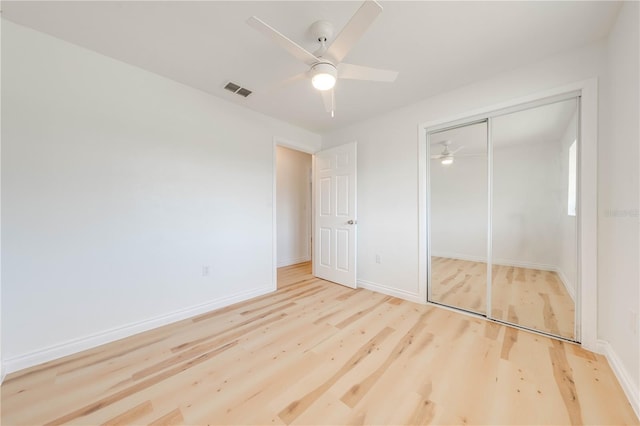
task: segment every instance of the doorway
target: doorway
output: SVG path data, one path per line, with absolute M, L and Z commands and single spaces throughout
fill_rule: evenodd
M 273 153 L 273 274 L 274 291 L 279 288 L 279 268 L 292 268 L 297 265 L 310 269 L 309 278 L 315 277 L 353 288 L 357 287 L 357 145 L 356 141 L 322 150 L 310 150 L 303 146 L 278 138 L 274 138 Z
M 286 276 L 302 268 L 311 272 L 312 250 L 312 155 L 307 153 L 283 146 L 275 145 L 275 153 L 276 175 L 275 179 L 276 265 L 278 269 L 277 285 L 279 289 L 288 284 Z

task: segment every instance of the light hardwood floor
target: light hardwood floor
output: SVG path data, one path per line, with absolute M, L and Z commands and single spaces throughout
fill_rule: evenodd
M 637 420 L 605 359 L 573 345 L 435 307 L 416 304 L 365 290 L 353 290 L 311 277 L 308 263 L 279 270 L 280 287 L 277 292 L 10 375 L 2 385 L 2 424 L 300 424 L 616 424 L 637 424 Z
M 494 318 L 574 340 L 575 304 L 556 272 L 501 265 L 493 265 L 492 313 Z M 486 287 L 487 267 L 486 263 L 439 257 L 432 257 L 432 301 L 484 314 L 486 309 Z

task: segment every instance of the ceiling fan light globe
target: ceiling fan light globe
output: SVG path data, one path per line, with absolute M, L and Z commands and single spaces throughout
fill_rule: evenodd
M 441 164 L 447 166 L 445 165 L 449 165 L 453 163 L 453 158 L 452 156 L 448 156 L 441 159 Z
M 320 91 L 324 91 L 332 89 L 335 85 L 337 76 L 337 71 L 334 65 L 327 63 L 318 63 L 312 67 L 312 77 L 311 79 L 313 87 Z
M 320 91 L 324 91 L 332 89 L 335 85 L 336 79 L 335 77 L 329 74 L 323 73 L 318 73 L 312 77 L 312 83 L 313 87 Z

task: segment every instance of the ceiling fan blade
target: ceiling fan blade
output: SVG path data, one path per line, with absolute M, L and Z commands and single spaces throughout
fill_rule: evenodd
M 249 25 L 273 41 L 296 58 L 309 65 L 311 65 L 319 61 L 317 57 L 264 22 L 255 16 L 251 16 L 246 22 Z
M 443 155 L 439 154 L 437 155 L 431 155 L 431 159 L 439 159 L 443 157 Z
M 394 82 L 398 75 L 398 71 L 394 71 L 374 68 L 351 64 L 345 63 L 340 63 L 337 68 L 339 78 L 361 80 L 387 82 Z
M 335 100 L 334 89 L 324 91 L 320 91 L 323 101 L 325 109 L 328 113 L 330 113 L 332 118 L 334 117 L 335 113 Z
M 270 93 L 301 80 L 308 79 L 309 77 L 308 72 L 303 72 L 292 76 L 286 79 L 269 85 L 262 89 L 262 92 L 266 93 Z
M 327 50 L 327 54 L 333 58 L 337 62 L 341 62 L 351 49 L 357 42 L 368 28 L 382 11 L 382 7 L 374 0 L 366 0 L 356 12 L 332 43 Z
M 451 156 L 452 155 L 456 153 L 464 148 L 464 146 L 460 146 L 460 147 L 452 151 L 450 151 Z

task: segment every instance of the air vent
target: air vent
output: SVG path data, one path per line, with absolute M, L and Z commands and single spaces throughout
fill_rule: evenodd
M 236 84 L 232 82 L 228 82 L 225 86 L 224 89 L 225 89 L 246 98 L 247 97 L 253 92 Z
M 253 92 L 245 88 L 240 88 L 236 93 L 246 98 L 247 97 Z

